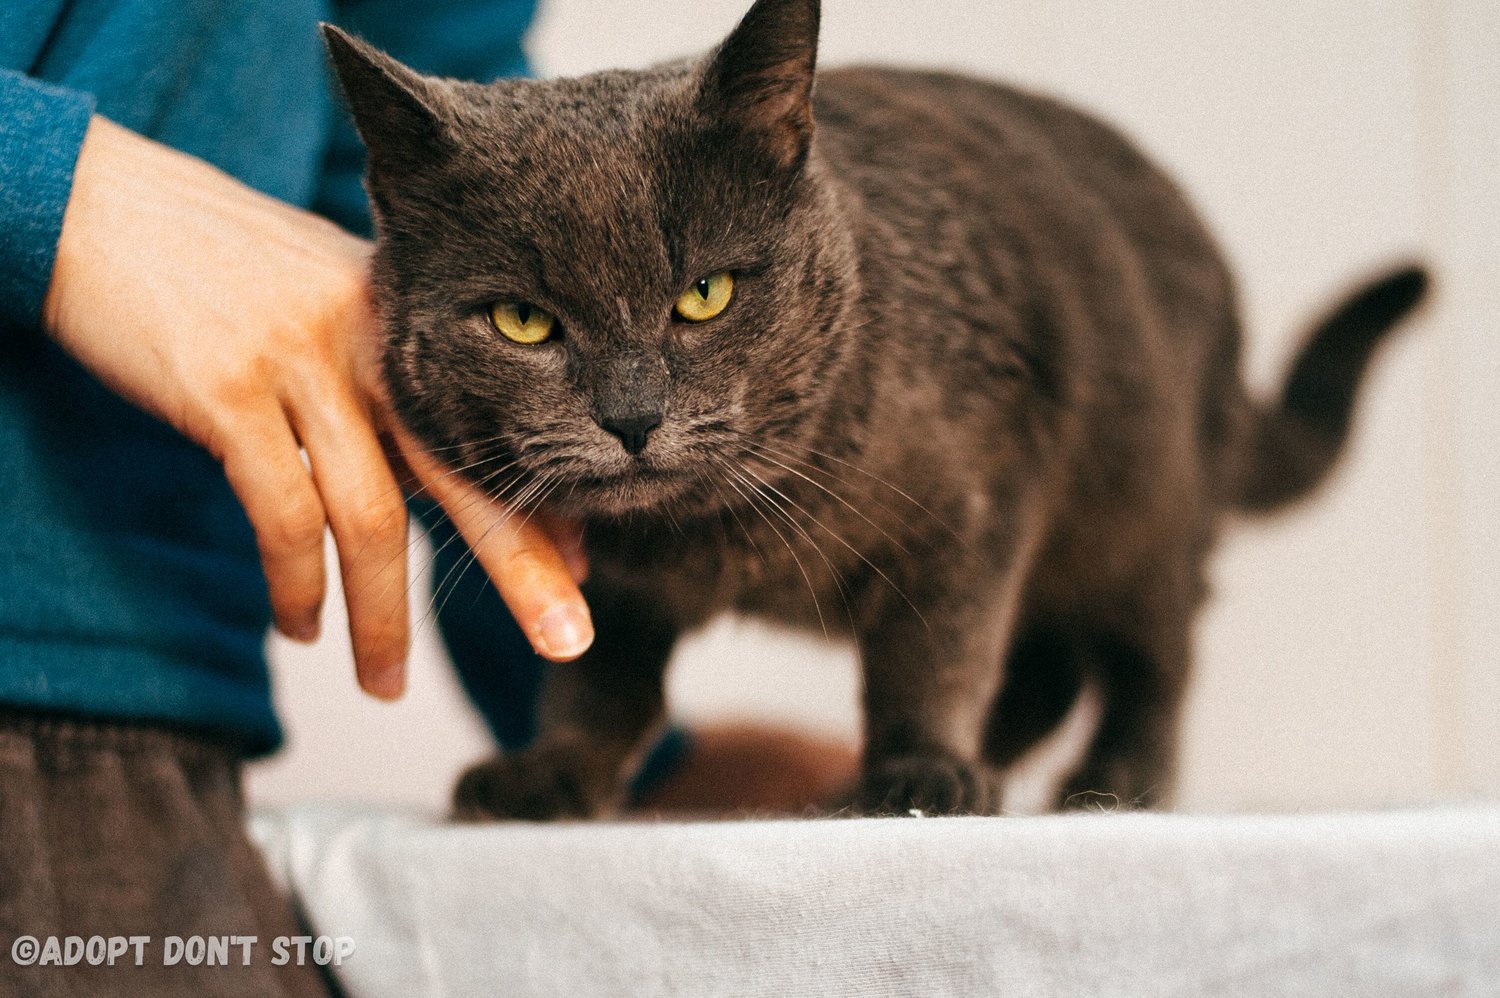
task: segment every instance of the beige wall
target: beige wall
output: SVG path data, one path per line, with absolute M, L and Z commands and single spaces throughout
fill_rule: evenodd
M 1250 334 L 1248 373 L 1255 385 L 1271 385 L 1307 319 L 1352 279 L 1399 255 L 1420 253 L 1438 272 L 1441 296 L 1419 325 L 1383 357 L 1368 388 L 1351 457 L 1329 492 L 1295 514 L 1233 531 L 1213 565 L 1217 594 L 1199 629 L 1200 667 L 1186 730 L 1183 804 L 1198 808 L 1355 806 L 1500 792 L 1500 457 L 1500 409 L 1491 397 L 1500 387 L 1500 111 L 1500 8 L 1490 0 L 1229 4 L 1060 0 L 1026 3 L 825 0 L 823 64 L 868 60 L 957 67 L 1070 95 L 1124 126 L 1179 177 L 1216 229 L 1240 277 Z M 418 643 L 410 700 L 394 709 L 361 700 L 354 690 L 341 618 L 331 612 L 325 642 L 309 650 L 272 643 L 290 750 L 251 773 L 252 797 L 263 803 L 327 796 L 439 806 L 458 765 L 484 751 L 480 727 L 461 703 L 427 624 Z M 672 682 L 685 717 L 751 715 L 842 733 L 856 728 L 854 667 L 849 652 L 727 622 L 682 648 Z M 531 52 L 547 74 L 643 64 L 711 46 L 744 9 L 743 0 L 552 0 L 535 32 Z

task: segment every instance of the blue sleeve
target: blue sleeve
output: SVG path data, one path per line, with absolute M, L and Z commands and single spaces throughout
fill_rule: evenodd
M 528 75 L 529 69 L 521 42 L 535 12 L 535 0 L 439 0 L 415 6 L 407 0 L 345 0 L 335 3 L 334 18 L 340 26 L 384 50 L 402 62 L 425 74 L 486 82 L 499 77 Z M 325 159 L 323 180 L 315 208 L 350 230 L 367 235 L 372 231 L 362 181 L 365 154 L 346 112 L 341 110 L 336 118 Z
M 95 104 L 89 95 L 43 83 L 13 71 L 0 69 L 0 326 L 38 327 L 52 271 L 75 165 Z

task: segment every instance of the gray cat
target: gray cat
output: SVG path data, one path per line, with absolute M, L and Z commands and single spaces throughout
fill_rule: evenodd
M 1168 800 L 1193 619 L 1205 596 L 1204 560 L 1226 514 L 1273 509 L 1312 490 L 1340 452 L 1360 375 L 1380 338 L 1423 297 L 1426 275 L 1405 267 L 1358 293 L 1313 332 L 1275 406 L 1252 403 L 1239 376 L 1240 335 L 1231 276 L 1200 221 L 1174 185 L 1110 127 L 1048 98 L 961 76 L 858 68 L 815 75 L 817 0 L 759 0 L 728 39 L 704 60 L 554 81 L 461 82 L 424 77 L 331 27 L 326 40 L 370 158 L 368 180 L 380 236 L 374 276 L 388 337 L 385 373 L 400 416 L 419 438 L 497 500 L 581 519 L 593 573 L 586 586 L 599 640 L 577 664 L 553 671 L 533 747 L 471 768 L 455 790 L 459 816 L 539 819 L 609 814 L 664 720 L 663 670 L 678 636 L 728 608 L 855 639 L 864 671 L 865 749 L 854 805 L 862 812 L 996 813 L 1003 770 L 1059 723 L 1087 681 L 1100 693 L 1103 716 L 1059 803 L 1091 790 L 1144 806 Z

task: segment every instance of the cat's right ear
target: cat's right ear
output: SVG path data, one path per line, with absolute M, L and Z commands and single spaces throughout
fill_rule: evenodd
M 348 102 L 358 132 L 369 154 L 372 171 L 397 174 L 422 168 L 441 152 L 446 140 L 441 111 L 445 98 L 441 83 L 418 74 L 395 59 L 333 25 L 324 23 L 320 27 L 336 74 Z

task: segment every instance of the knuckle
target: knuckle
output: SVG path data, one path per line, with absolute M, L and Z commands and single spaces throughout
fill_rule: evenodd
M 356 536 L 373 540 L 392 542 L 405 535 L 406 521 L 406 512 L 404 506 L 397 502 L 383 501 L 366 505 L 350 517 L 349 528 Z
M 322 512 L 316 501 L 310 497 L 304 495 L 287 498 L 268 521 L 262 525 L 263 545 L 275 552 L 287 552 L 298 551 L 321 544 L 325 525 Z
M 530 544 L 520 544 L 505 553 L 501 560 L 502 570 L 509 578 L 531 580 L 544 573 L 548 563 L 541 550 Z
M 231 411 L 245 410 L 268 393 L 270 382 L 268 363 L 264 357 L 256 356 L 226 362 L 219 370 L 213 393 L 213 401 L 220 408 Z
M 341 341 L 343 332 L 353 317 L 365 314 L 371 310 L 369 289 L 363 271 L 346 266 L 334 266 L 320 271 L 316 278 L 317 298 L 310 311 L 307 325 L 295 331 L 301 348 L 306 352 L 322 359 L 331 359 L 335 354 L 334 345 Z
M 317 379 L 331 363 L 331 350 L 328 336 L 322 335 L 318 322 L 306 323 L 293 323 L 282 326 L 274 335 L 275 348 L 283 366 L 289 372 L 300 373 L 305 379 L 310 373 Z
M 329 279 L 329 302 L 341 313 L 368 307 L 369 301 L 369 286 L 365 273 L 362 269 L 350 267 L 341 267 L 336 269 Z

